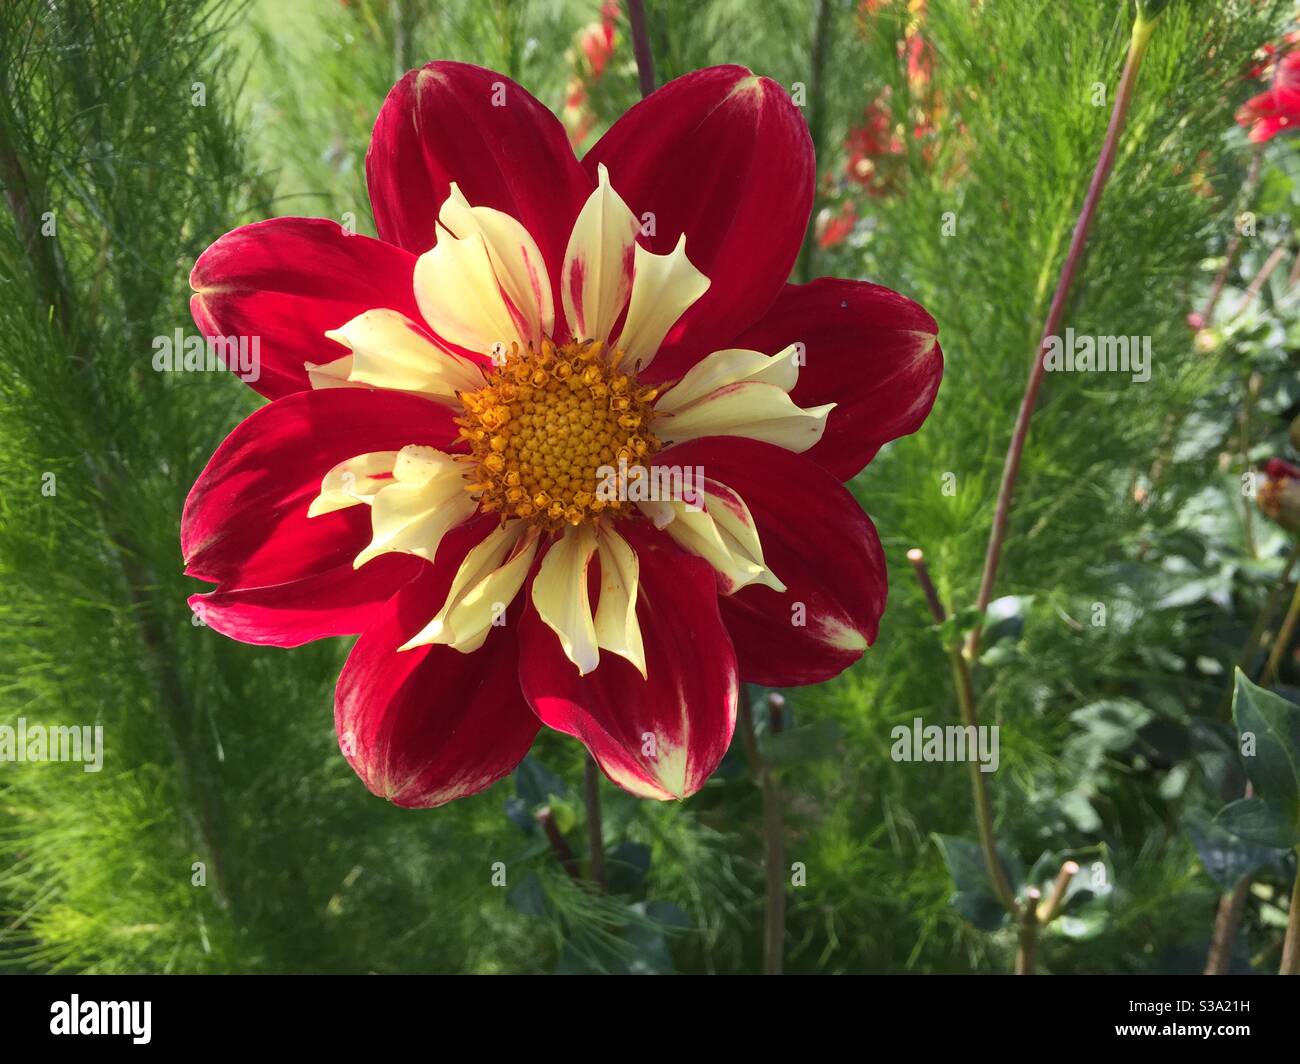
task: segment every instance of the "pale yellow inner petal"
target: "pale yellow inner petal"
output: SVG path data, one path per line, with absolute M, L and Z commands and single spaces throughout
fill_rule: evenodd
M 393 480 L 376 494 L 372 503 L 372 542 L 354 559 L 354 568 L 358 568 L 373 558 L 390 551 L 413 554 L 432 561 L 443 536 L 474 513 L 477 505 L 466 491 L 461 466 L 449 455 L 430 447 L 414 445 L 401 449 L 394 464 Z
M 646 251 L 640 244 L 635 247 L 634 272 L 627 314 L 618 344 L 628 357 L 628 366 L 633 373 L 644 369 L 654 357 L 664 337 L 682 314 L 706 292 L 710 284 L 710 280 L 690 263 L 685 250 L 686 238 L 683 234 L 674 250 L 664 256 Z
M 341 344 L 351 352 L 350 382 L 386 389 L 418 393 L 448 405 L 458 406 L 455 393 L 483 387 L 483 373 L 474 363 L 436 345 L 401 313 L 387 309 L 375 309 L 364 312 L 337 329 L 326 332 L 328 338 Z
M 599 662 L 597 637 L 591 612 L 587 578 L 589 564 L 598 547 L 592 526 L 584 524 L 565 529 L 560 539 L 552 544 L 543 559 L 532 587 L 532 601 L 540 617 L 556 634 L 566 655 L 577 667 L 582 676 L 594 671 Z
M 520 324 L 521 335 L 536 347 L 543 335 L 550 335 L 554 329 L 554 311 L 553 296 L 545 263 L 536 242 L 520 222 L 508 214 L 492 208 L 470 205 L 456 184 L 452 183 L 449 196 L 440 209 L 439 222 L 457 238 L 464 239 L 475 234 L 482 236 L 497 283 L 523 320 Z
M 319 364 L 308 362 L 304 363 L 311 387 L 316 390 L 343 387 L 364 387 L 358 383 L 354 383 L 349 380 L 353 365 L 353 356 L 349 354 L 326 363 Z
M 598 667 L 601 649 L 626 658 L 645 678 L 646 664 L 643 639 L 636 613 L 640 564 L 633 548 L 612 528 L 585 524 L 565 529 L 560 539 L 551 545 L 540 566 L 532 590 L 533 603 L 543 621 L 555 632 L 566 655 L 584 676 Z M 593 556 L 599 559 L 601 579 L 597 609 L 593 619 L 588 588 L 588 573 Z
M 398 455 L 396 451 L 366 453 L 349 459 L 332 468 L 323 479 L 320 493 L 309 506 L 308 517 L 314 517 L 359 504 L 370 504 L 381 489 L 392 483 L 391 475 Z
M 711 480 L 700 494 L 703 508 L 693 507 L 684 500 L 661 501 L 654 504 L 638 503 L 640 507 L 684 549 L 703 558 L 710 563 L 719 575 L 724 593 L 731 594 L 750 584 L 761 584 L 779 592 L 786 591 L 785 586 L 765 564 L 760 539 L 751 514 L 740 495 Z M 666 510 L 671 510 L 672 518 L 665 524 L 661 524 Z
M 513 521 L 498 527 L 468 553 L 458 570 L 443 606 L 427 626 L 398 650 L 405 650 L 427 644 L 446 644 L 463 653 L 471 653 L 480 648 L 493 627 L 505 624 L 505 611 L 520 590 L 529 572 L 538 547 L 539 538 L 535 531 L 523 522 Z
M 633 250 L 639 227 L 634 215 L 610 184 L 606 167 L 600 164 L 598 185 L 588 198 L 577 218 L 566 250 L 561 277 L 562 302 L 567 320 L 575 339 L 606 341 L 617 318 L 626 304 L 631 286 L 631 269 Z
M 727 385 L 744 382 L 753 382 L 773 385 L 789 393 L 798 381 L 797 349 L 794 344 L 773 355 L 746 349 L 730 349 L 714 352 L 697 363 L 672 387 L 665 392 L 655 408 L 663 413 L 674 413 L 706 397 L 714 391 Z
M 797 347 L 793 345 L 771 356 L 745 349 L 730 349 L 712 353 L 689 370 L 677 384 L 667 390 L 656 405 L 656 431 L 665 442 L 675 443 L 710 435 L 732 435 L 763 441 L 798 453 L 808 450 L 823 437 L 827 417 L 835 404 L 800 409 L 788 395 L 798 382 Z
M 655 421 L 656 432 L 665 443 L 677 443 L 706 436 L 731 435 L 767 442 L 797 453 L 808 450 L 820 440 L 825 431 L 826 419 L 835 404 L 806 408 L 799 408 L 784 390 L 775 385 L 751 381 L 724 385 L 681 410 Z
M 414 272 L 414 292 L 422 315 L 436 334 L 451 343 L 480 354 L 508 351 L 512 344 L 525 348 L 531 339 L 531 327 L 517 316 L 521 311 L 511 309 L 493 265 L 484 236 L 479 231 L 461 239 L 439 225 L 437 245 L 417 260 Z
M 601 573 L 600 592 L 594 624 L 598 646 L 624 658 L 633 664 L 644 678 L 647 674 L 642 635 L 636 613 L 639 573 L 639 563 L 635 550 L 612 528 L 601 528 L 598 534 L 598 553 Z

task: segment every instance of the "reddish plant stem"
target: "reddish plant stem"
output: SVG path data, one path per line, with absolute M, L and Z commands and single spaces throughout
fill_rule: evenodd
M 1288 250 L 1286 245 L 1279 245 L 1270 255 L 1251 283 L 1234 313 L 1234 317 L 1243 314 L 1258 296 L 1264 285 L 1282 262 Z
M 1038 931 L 1039 927 L 1038 908 L 1040 893 L 1036 887 L 1027 889 L 1025 904 L 1021 913 L 1017 952 L 1014 975 L 1033 975 L 1037 951 Z
M 549 806 L 545 806 L 534 813 L 534 819 L 541 826 L 549 844 L 565 871 L 573 880 L 581 879 L 578 863 L 568 842 L 561 831 Z
M 1220 898 L 1205 967 L 1203 975 L 1221 975 L 1227 972 L 1243 909 L 1250 888 L 1250 877 L 1243 877 L 1232 891 Z
M 649 39 L 643 0 L 628 0 L 628 16 L 637 68 L 639 87 L 642 97 L 646 97 L 655 91 L 657 86 L 652 51 Z
M 1069 295 L 1083 256 L 1090 230 L 1115 159 L 1120 139 L 1143 60 L 1155 23 L 1139 16 L 1134 26 L 1124 68 L 1102 148 L 1080 212 L 1041 336 L 1040 343 L 1019 409 L 1005 463 L 976 603 L 981 614 L 991 601 L 1006 533 L 1012 500 L 1030 424 L 1045 372 L 1045 358 L 1049 339 L 1056 335 L 1061 325 Z M 965 654 L 969 658 L 974 658 L 981 631 L 977 624 L 968 637 Z
M 1038 911 L 1039 926 L 1045 926 L 1059 915 L 1064 904 L 1066 891 L 1072 879 L 1079 871 L 1079 864 L 1072 860 L 1067 860 L 1063 864 L 1057 876 L 1047 902 Z
M 1243 242 L 1243 237 L 1240 231 L 1236 231 L 1227 248 L 1224 262 L 1216 276 L 1206 303 L 1200 314 L 1201 325 L 1209 326 L 1221 295 Z M 1245 203 L 1249 204 L 1260 179 L 1263 157 L 1263 144 L 1255 145 L 1251 165 L 1243 189 Z M 1299 256 L 1296 263 L 1300 263 Z

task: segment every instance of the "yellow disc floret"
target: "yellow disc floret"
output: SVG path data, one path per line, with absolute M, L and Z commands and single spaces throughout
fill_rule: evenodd
M 582 341 L 557 346 L 544 339 L 539 350 L 513 348 L 479 390 L 459 394 L 466 415 L 457 421 L 471 450 L 467 489 L 475 494 L 483 511 L 521 518 L 550 529 L 580 524 L 599 515 L 618 516 L 630 506 L 617 489 L 617 477 L 635 473 L 660 446 L 649 430 L 656 389 L 639 386 L 634 378 L 618 371 L 622 351 L 607 352 L 602 342 Z

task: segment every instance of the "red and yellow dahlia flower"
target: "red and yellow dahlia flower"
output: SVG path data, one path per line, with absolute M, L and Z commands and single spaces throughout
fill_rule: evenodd
M 933 404 L 943 368 L 934 319 L 917 304 L 876 284 L 830 279 L 787 285 L 810 215 L 815 163 L 804 120 L 782 87 L 735 65 L 705 69 L 672 82 L 627 112 L 579 162 L 558 119 L 504 75 L 460 63 L 436 62 L 404 76 L 387 98 L 375 125 L 366 170 L 379 239 L 353 234 L 329 220 L 279 217 L 222 236 L 194 265 L 192 315 L 207 337 L 259 336 L 262 372 L 253 386 L 271 401 L 234 428 L 192 487 L 181 525 L 187 572 L 217 586 L 190 601 L 212 628 L 242 641 L 288 647 L 324 637 L 360 634 L 338 681 L 335 717 L 343 752 L 369 789 L 403 806 L 434 806 L 477 792 L 516 767 L 543 724 L 582 740 L 611 780 L 637 795 L 662 799 L 695 793 L 718 764 L 732 737 L 740 681 L 783 686 L 827 680 L 855 661 L 875 638 L 887 591 L 883 553 L 874 528 L 843 485 L 888 441 L 918 429 Z M 686 470 L 692 490 L 672 490 Z

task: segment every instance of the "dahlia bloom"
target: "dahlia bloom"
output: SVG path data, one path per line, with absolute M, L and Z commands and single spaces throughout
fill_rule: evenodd
M 1257 492 L 1256 503 L 1261 512 L 1284 528 L 1293 532 L 1300 531 L 1300 468 L 1284 460 L 1275 457 L 1267 460 L 1263 468 L 1264 479 Z
M 1292 50 L 1273 63 L 1272 83 L 1268 90 L 1249 99 L 1238 111 L 1237 123 L 1249 130 L 1249 139 L 1256 143 L 1263 143 L 1300 123 L 1300 52 Z
M 435 62 L 402 78 L 381 108 L 366 163 L 379 240 L 353 234 L 329 220 L 280 217 L 224 235 L 194 265 L 192 315 L 207 337 L 260 335 L 261 373 L 253 386 L 271 401 L 234 428 L 192 487 L 181 523 L 187 572 L 217 586 L 190 601 L 209 626 L 240 641 L 289 647 L 324 637 L 360 634 L 338 681 L 335 714 L 342 752 L 371 791 L 404 806 L 434 806 L 479 791 L 515 768 L 543 724 L 580 739 L 612 781 L 639 796 L 663 799 L 695 793 L 718 764 L 731 740 L 741 680 L 783 687 L 829 679 L 857 659 L 875 638 L 887 591 L 883 552 L 874 528 L 844 486 L 887 441 L 918 429 L 933 404 L 943 367 L 934 319 L 918 305 L 876 284 L 830 279 L 787 285 L 810 215 L 815 164 L 804 120 L 782 87 L 734 65 L 701 70 L 670 83 L 626 113 L 579 162 L 558 119 L 506 77 L 465 63 Z

